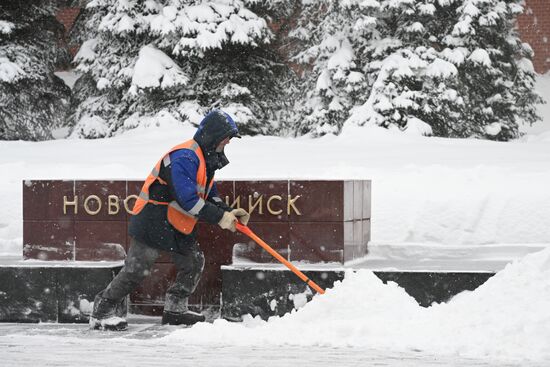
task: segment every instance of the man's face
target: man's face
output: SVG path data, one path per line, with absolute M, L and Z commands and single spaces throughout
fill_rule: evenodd
M 216 148 L 216 152 L 222 152 L 224 148 L 227 144 L 229 144 L 231 137 L 228 137 L 226 138 L 220 142 Z

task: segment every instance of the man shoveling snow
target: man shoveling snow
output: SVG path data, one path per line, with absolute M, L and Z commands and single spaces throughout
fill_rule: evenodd
M 130 246 L 123 268 L 105 289 L 96 295 L 92 314 L 90 320 L 90 327 L 94 329 L 123 330 L 127 329 L 125 299 L 141 283 L 148 274 L 162 251 L 170 252 L 177 271 L 176 279 L 167 291 L 162 320 L 162 324 L 179 325 L 191 325 L 205 320 L 204 315 L 188 310 L 188 298 L 194 291 L 200 278 L 204 265 L 204 256 L 196 239 L 196 224 L 199 219 L 211 224 L 218 224 L 221 228 L 235 232 L 237 220 L 246 225 L 251 216 L 243 209 L 233 209 L 225 204 L 219 197 L 214 180 L 215 171 L 230 163 L 224 153 L 224 148 L 233 137 L 240 137 L 236 124 L 228 114 L 215 109 L 204 118 L 193 138 L 173 148 L 161 158 L 145 181 L 134 207 L 129 226 Z

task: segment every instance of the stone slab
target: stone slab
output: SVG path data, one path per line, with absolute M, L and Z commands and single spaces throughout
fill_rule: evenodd
M 110 268 L 70 268 L 72 267 L 55 269 L 57 290 L 58 318 L 57 322 L 64 323 L 73 323 L 88 322 L 90 316 L 95 295 L 104 289 L 116 275 L 121 268 L 121 266 Z
M 55 271 L 53 268 L 32 268 L 0 267 L 0 321 L 7 322 L 56 322 L 58 317 L 57 301 L 58 297 L 57 292 L 58 290 Z
M 51 262 L 51 266 L 32 261 L 28 264 L 22 265 L 25 261 L 8 265 L 0 265 L 0 322 L 61 322 L 65 323 L 88 322 L 92 304 L 96 294 L 107 286 L 121 268 L 122 264 L 97 266 L 80 264 L 77 262 L 70 262 L 64 266 L 56 262 Z
M 244 265 L 240 266 L 222 266 L 222 302 L 221 317 L 231 320 L 239 320 L 242 315 L 249 314 L 266 319 L 272 316 L 281 316 L 293 310 L 301 303 L 312 299 L 315 292 L 311 289 L 292 272 L 280 266 Z M 439 303 L 447 301 L 455 295 L 463 291 L 472 291 L 489 279 L 495 273 L 477 272 L 414 272 L 392 271 L 377 271 L 373 273 L 385 283 L 391 281 L 396 283 L 400 286 L 422 306 L 427 307 L 435 302 Z M 332 287 L 335 281 L 344 279 L 346 268 L 326 268 L 310 265 L 302 268 L 303 273 L 324 289 Z
M 304 298 L 310 301 L 315 293 L 302 281 L 289 271 L 285 271 L 266 269 L 228 269 L 224 267 L 222 271 L 222 298 L 221 317 L 233 321 L 240 321 L 241 316 L 248 314 L 259 316 L 265 320 L 272 316 L 282 316 L 295 308 L 295 300 L 299 301 L 297 297 Z M 332 286 L 335 281 L 343 279 L 344 271 L 303 271 L 303 273 L 324 289 Z

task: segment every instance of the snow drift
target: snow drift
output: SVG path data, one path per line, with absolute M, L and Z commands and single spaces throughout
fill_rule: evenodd
M 365 270 L 347 273 L 343 282 L 338 282 L 322 296 L 317 296 L 301 309 L 285 316 L 272 318 L 266 322 L 258 318 L 247 317 L 241 325 L 217 319 L 213 324 L 199 324 L 190 329 L 179 330 L 165 337 L 164 341 L 185 344 L 210 344 L 249 346 L 266 345 L 277 345 L 380 348 L 392 350 L 413 350 L 439 354 L 454 354 L 471 357 L 485 357 L 510 360 L 516 359 L 540 361 L 550 359 L 550 247 L 539 252 L 527 255 L 522 259 L 511 264 L 473 292 L 463 292 L 445 304 L 435 304 L 428 308 L 422 308 L 395 283 L 383 284 L 372 272 Z

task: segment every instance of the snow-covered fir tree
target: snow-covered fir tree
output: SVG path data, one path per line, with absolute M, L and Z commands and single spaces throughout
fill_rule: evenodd
M 514 28 L 515 17 L 522 11 L 519 0 L 327 0 L 305 4 L 301 26 L 295 32 L 309 47 L 295 58 L 313 66 L 304 83 L 307 98 L 302 103 L 300 133 L 323 134 L 329 132 L 339 132 L 345 124 L 374 124 L 420 134 L 455 137 L 477 137 L 505 140 L 519 136 L 518 125 L 522 121 L 531 123 L 537 120 L 534 104 L 541 99 L 533 91 L 535 73 L 530 61 L 531 53 L 529 47 L 521 42 Z
M 354 26 L 358 21 L 360 13 L 340 2 L 327 0 L 303 2 L 304 6 L 298 23 L 298 27 L 292 31 L 291 35 L 301 41 L 305 47 L 293 59 L 306 66 L 303 78 L 303 97 L 296 103 L 296 108 L 300 113 L 296 128 L 298 134 L 311 133 L 318 135 L 329 133 L 338 133 L 351 108 L 361 99 L 368 87 L 361 65 L 356 62 L 360 60 L 356 54 L 360 40 L 354 44 L 352 37 L 363 37 Z M 366 37 L 371 38 L 368 33 Z
M 272 35 L 265 19 L 252 10 L 263 11 L 267 14 L 282 0 L 274 0 L 265 2 L 232 0 L 204 1 L 162 0 L 93 0 L 88 4 L 86 22 L 90 38 L 84 42 L 75 59 L 84 75 L 76 84 L 74 102 L 76 107 L 74 135 L 88 137 L 110 136 L 119 131 L 135 127 L 139 124 L 155 122 L 142 116 L 170 116 L 175 119 L 198 123 L 205 112 L 212 108 L 222 108 L 236 117 L 244 133 L 272 133 L 278 126 L 277 108 L 284 103 L 284 80 L 289 77 L 288 66 L 280 62 L 275 54 L 269 50 L 269 42 Z
M 65 125 L 70 89 L 54 74 L 56 63 L 68 60 L 68 53 L 57 45 L 64 27 L 54 18 L 55 2 L 44 0 L 30 0 L 26 1 L 0 1 L 0 140 L 42 140 L 51 138 L 52 130 Z
M 523 10 L 522 1 L 518 0 L 499 1 L 495 0 L 463 0 L 449 6 L 458 5 L 456 12 L 458 16 L 451 29 L 441 41 L 449 52 L 459 50 L 463 55 L 453 62 L 458 67 L 459 77 L 458 93 L 463 99 L 464 112 L 454 125 L 454 136 L 475 136 L 501 140 L 519 137 L 518 125 L 523 121 L 530 123 L 537 121 L 535 103 L 541 102 L 541 98 L 534 93 L 535 73 L 531 60 L 533 53 L 528 44 L 522 43 L 515 28 L 514 20 Z
M 448 20 L 440 18 L 437 12 L 436 2 L 432 0 L 395 0 L 379 2 L 380 6 L 376 8 L 377 30 L 381 36 L 377 41 L 368 45 L 362 53 L 365 61 L 365 69 L 372 87 L 369 92 L 367 101 L 352 111 L 347 123 L 354 123 L 358 124 L 371 123 L 390 128 L 396 128 L 417 134 L 432 135 L 434 119 L 448 118 L 440 113 L 450 104 L 446 96 L 452 96 L 456 82 L 457 70 L 453 64 L 442 58 L 438 51 L 437 36 L 446 26 Z

